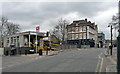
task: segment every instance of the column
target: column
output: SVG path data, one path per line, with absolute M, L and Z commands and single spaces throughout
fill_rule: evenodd
M 30 33 L 29 35 L 29 48 L 30 46 Z
M 18 47 L 17 36 L 16 38 L 16 47 Z
M 38 45 L 37 38 L 37 32 L 36 34 L 36 43 L 35 41 L 36 45 L 36 54 L 37 52 L 37 43 Z

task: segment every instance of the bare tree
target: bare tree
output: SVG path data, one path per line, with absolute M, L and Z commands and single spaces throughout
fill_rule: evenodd
M 3 43 L 4 39 L 5 36 L 14 34 L 18 33 L 20 29 L 18 24 L 15 24 L 11 22 L 9 22 L 7 21 L 9 20 L 4 17 L 2 17 L 0 23 L 1 21 L 1 27 L 0 31 L 1 35 L 1 45 L 0 46 L 3 47 Z
M 52 33 L 57 36 L 62 43 L 65 43 L 67 34 L 67 31 L 66 26 L 68 25 L 68 21 L 64 19 L 61 18 L 58 22 L 58 23 L 53 30 L 53 32 Z
M 113 24 L 114 29 L 118 29 L 119 25 L 118 26 L 119 22 L 119 18 L 117 13 L 116 15 L 113 15 L 112 18 L 112 26 Z

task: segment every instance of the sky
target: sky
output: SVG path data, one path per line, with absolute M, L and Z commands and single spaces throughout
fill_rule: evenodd
M 68 20 L 69 23 L 71 23 L 75 20 L 81 20 L 86 18 L 89 20 L 87 21 L 95 22 L 98 26 L 98 28 L 99 32 L 103 32 L 105 33 L 105 37 L 106 39 L 110 39 L 110 28 L 107 27 L 111 21 L 112 16 L 119 12 L 118 11 L 118 2 L 98 2 L 94 1 L 90 2 L 89 1 L 83 2 L 84 1 L 78 2 L 80 1 L 72 2 L 73 1 L 69 2 L 53 2 L 55 1 L 49 2 L 35 2 L 32 0 L 31 1 L 33 2 L 26 1 L 28 2 L 15 2 L 17 1 L 3 2 L 5 1 L 0 2 L 0 8 L 2 8 L 2 14 L 0 14 L 1 15 L 9 19 L 9 21 L 19 24 L 21 29 L 21 32 L 26 31 L 35 31 L 35 26 L 38 25 L 40 26 L 40 31 L 42 32 L 46 32 L 55 27 L 55 25 L 57 25 L 59 19 L 62 18 Z M 115 38 L 115 31 L 113 32 L 114 34 L 114 40 Z M 117 34 L 117 31 L 116 32 Z

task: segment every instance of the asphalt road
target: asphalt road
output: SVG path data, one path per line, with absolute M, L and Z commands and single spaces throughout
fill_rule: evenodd
M 62 52 L 57 55 L 51 56 L 40 58 L 36 60 L 30 61 L 17 65 L 11 67 L 5 68 L 1 71 L 6 72 L 105 72 L 106 70 L 106 60 L 103 53 L 105 52 L 105 49 L 97 48 L 90 48 L 88 49 L 78 49 L 70 51 Z

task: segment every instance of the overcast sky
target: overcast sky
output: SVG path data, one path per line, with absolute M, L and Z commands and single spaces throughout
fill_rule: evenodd
M 45 32 L 49 30 L 54 28 L 58 21 L 61 17 L 68 20 L 71 24 L 73 20 L 79 20 L 83 19 L 88 18 L 88 21 L 94 22 L 98 25 L 99 31 L 101 31 L 105 33 L 106 37 L 106 39 L 110 39 L 110 29 L 106 26 L 108 26 L 109 22 L 111 22 L 111 18 L 113 14 L 114 16 L 118 11 L 118 3 L 116 2 L 2 2 L 2 15 L 7 18 L 11 21 L 20 25 L 21 29 L 21 31 L 35 31 L 35 25 L 39 25 L 40 26 L 40 30 L 41 32 Z M 114 36 L 115 38 L 115 35 Z

